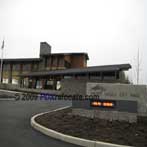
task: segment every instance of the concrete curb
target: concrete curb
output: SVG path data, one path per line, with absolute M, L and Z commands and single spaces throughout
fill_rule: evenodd
M 93 141 L 85 139 L 80 138 L 67 135 L 63 134 L 53 130 L 47 128 L 39 124 L 35 121 L 35 118 L 44 114 L 57 111 L 62 110 L 70 107 L 68 106 L 69 107 L 64 107 L 51 111 L 42 113 L 35 115 L 31 118 L 31 122 L 30 122 L 32 127 L 37 130 L 50 137 L 61 140 L 62 141 L 68 142 L 69 143 L 78 145 L 86 147 L 131 147 L 129 146 L 120 145 L 108 143 L 97 141 Z
M 0 89 L 0 91 L 4 92 L 15 93 L 20 93 L 22 92 L 8 90 L 2 89 Z

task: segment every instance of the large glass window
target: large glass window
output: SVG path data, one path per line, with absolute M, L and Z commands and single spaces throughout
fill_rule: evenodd
M 30 71 L 31 69 L 31 64 L 24 64 L 23 67 L 23 71 Z
M 13 64 L 13 70 L 20 70 L 20 64 Z

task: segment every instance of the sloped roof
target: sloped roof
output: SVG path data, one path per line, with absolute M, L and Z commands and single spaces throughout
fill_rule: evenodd
M 43 55 L 44 56 L 50 56 L 63 55 L 85 55 L 88 61 L 89 59 L 88 53 L 82 52 L 74 52 L 72 53 L 54 53 Z
M 5 62 L 3 63 L 10 62 L 31 62 L 36 61 L 34 62 L 39 61 L 43 60 L 40 58 L 6 58 L 2 60 Z M 63 55 L 85 55 L 88 61 L 89 58 L 87 53 L 81 52 L 76 52 L 74 53 L 54 53 L 43 55 L 44 56 L 55 56 L 58 55 L 56 56 Z
M 85 73 L 100 72 L 118 71 L 121 70 L 128 70 L 132 67 L 131 66 L 130 64 L 115 64 L 117 65 L 112 65 L 96 66 L 92 66 L 84 68 L 73 68 L 61 70 L 51 70 L 45 71 L 31 72 L 26 74 L 22 74 L 19 76 L 41 76 L 56 75 L 62 75 L 77 74 Z
M 26 62 L 39 61 L 42 59 L 40 58 L 10 58 L 6 59 L 3 59 L 4 63 L 7 62 Z

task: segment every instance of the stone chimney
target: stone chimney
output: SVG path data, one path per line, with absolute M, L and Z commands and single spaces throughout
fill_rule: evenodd
M 44 55 L 51 54 L 51 46 L 46 42 L 40 42 L 40 56 Z

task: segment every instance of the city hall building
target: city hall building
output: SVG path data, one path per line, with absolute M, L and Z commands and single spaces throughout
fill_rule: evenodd
M 39 58 L 35 58 L 7 59 L 3 59 L 2 78 L 2 83 L 15 84 L 21 85 L 19 86 L 22 87 L 28 88 L 43 89 L 59 89 L 61 80 L 66 79 L 80 79 L 89 81 L 94 80 L 98 82 L 121 83 L 125 83 L 127 82 L 124 75 L 124 71 L 130 70 L 131 66 L 130 64 L 118 64 L 114 65 L 98 66 L 87 66 L 87 62 L 89 58 L 88 54 L 83 52 L 69 53 L 52 53 L 51 51 L 51 47 L 48 43 L 44 42 L 40 42 L 40 53 Z

